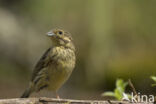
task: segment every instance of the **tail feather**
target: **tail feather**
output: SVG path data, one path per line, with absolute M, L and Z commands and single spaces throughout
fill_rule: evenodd
M 22 94 L 21 98 L 28 98 L 32 92 L 32 91 L 29 87 L 28 90 L 27 88 L 23 94 Z

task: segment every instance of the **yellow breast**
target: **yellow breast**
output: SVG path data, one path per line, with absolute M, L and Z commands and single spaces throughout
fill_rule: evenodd
M 60 48 L 55 48 L 54 52 L 55 51 L 57 51 L 56 53 L 58 54 L 54 56 L 56 57 L 53 57 L 53 61 L 54 61 L 48 68 L 49 84 L 49 85 L 48 89 L 54 91 L 58 90 L 65 82 L 69 77 L 71 75 L 73 68 L 74 70 L 75 62 L 75 54 L 72 50 L 68 49 Z

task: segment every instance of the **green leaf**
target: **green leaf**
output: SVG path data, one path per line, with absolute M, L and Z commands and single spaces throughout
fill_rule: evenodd
M 123 82 L 123 80 L 121 79 L 117 79 L 116 83 L 116 87 L 118 87 L 122 86 Z
M 107 92 L 102 93 L 102 96 L 110 96 L 115 97 L 115 96 L 114 92 L 109 91 Z
M 128 84 L 128 82 L 125 82 L 121 79 L 117 79 L 116 83 L 116 87 L 120 87 L 125 88 Z
M 114 93 L 115 91 L 115 97 L 117 100 L 121 100 L 122 98 L 123 97 L 121 92 L 117 89 L 115 89 Z
M 123 93 L 124 92 L 126 87 L 128 84 L 128 82 L 125 82 L 121 79 L 117 79 L 116 84 L 116 88 L 118 89 L 120 93 Z
M 123 96 L 123 94 L 125 91 L 126 87 L 128 84 L 128 82 L 124 82 L 123 79 L 117 79 L 116 82 L 116 89 L 115 87 L 114 92 L 111 92 L 111 91 L 103 93 L 102 96 L 110 96 L 114 97 L 118 100 L 122 100 Z M 129 95 L 127 94 L 126 94 L 127 96 Z
M 156 81 L 156 76 L 152 76 L 150 77 L 155 83 Z

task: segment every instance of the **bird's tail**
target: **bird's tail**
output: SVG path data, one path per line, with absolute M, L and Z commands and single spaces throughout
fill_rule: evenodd
M 33 91 L 32 88 L 32 86 L 29 86 L 24 92 L 21 97 L 22 98 L 28 98 Z

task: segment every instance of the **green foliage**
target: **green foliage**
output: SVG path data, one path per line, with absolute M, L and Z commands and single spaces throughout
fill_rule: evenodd
M 155 83 L 153 84 L 152 85 L 152 86 L 156 86 L 156 81 L 156 76 L 152 76 L 150 77 Z
M 104 96 L 110 96 L 116 98 L 117 100 L 121 100 L 124 96 L 122 95 L 125 94 L 127 96 L 129 96 L 129 94 L 126 94 L 125 91 L 126 87 L 128 84 L 128 82 L 124 82 L 123 79 L 117 79 L 116 82 L 116 89 L 115 87 L 114 92 L 110 91 L 105 92 L 101 95 Z

